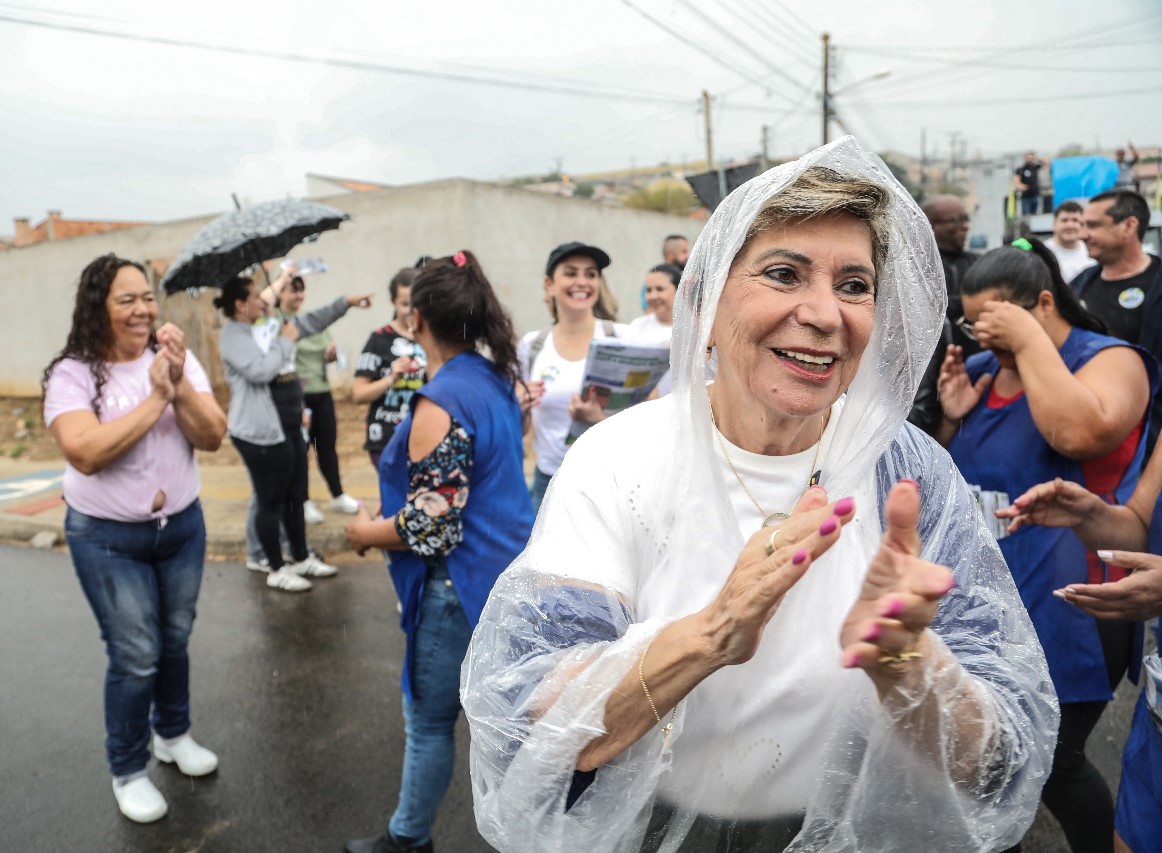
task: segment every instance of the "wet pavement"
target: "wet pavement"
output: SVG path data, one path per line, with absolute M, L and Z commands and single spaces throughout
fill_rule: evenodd
M 170 766 L 149 765 L 151 777 L 171 803 L 166 818 L 146 827 L 130 823 L 117 812 L 103 755 L 102 688 L 105 660 L 97 626 L 81 594 L 67 554 L 0 546 L 0 809 L 0 851 L 155 853 L 239 853 L 341 851 L 346 838 L 371 835 L 383 829 L 396 801 L 404 743 L 398 686 L 403 647 L 394 593 L 382 562 L 339 558 L 340 574 L 300 596 L 266 589 L 263 576 L 226 561 L 207 563 L 191 647 L 193 735 L 220 755 L 220 770 L 209 778 L 189 779 Z M 491 849 L 475 831 L 467 766 L 467 729 L 461 720 L 455 777 L 433 831 L 436 850 L 472 853 Z M 1114 787 L 1137 689 L 1125 684 L 1090 739 L 1090 758 Z M 1054 821 L 1043 812 L 1025 842 L 1024 853 L 1054 853 L 1068 849 Z
M 0 851 L 171 853 L 341 851 L 345 840 L 381 832 L 396 802 L 404 744 L 398 687 L 403 648 L 394 593 L 382 561 L 342 566 L 338 577 L 316 581 L 313 591 L 297 595 L 267 589 L 263 576 L 231 563 L 207 563 L 191 647 L 192 734 L 221 757 L 218 773 L 195 780 L 150 760 L 150 775 L 170 803 L 169 815 L 153 825 L 133 825 L 117 812 L 103 753 L 102 692 L 105 658 L 96 623 L 80 591 L 67 554 L 0 546 L 0 778 Z M 467 766 L 467 728 L 461 720 L 456 775 L 432 833 L 437 851 L 490 851 L 475 831 Z

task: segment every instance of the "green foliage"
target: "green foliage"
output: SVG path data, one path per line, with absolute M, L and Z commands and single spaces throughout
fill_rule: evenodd
M 676 178 L 661 178 L 640 189 L 633 191 L 623 198 L 625 206 L 632 208 L 672 214 L 683 214 L 699 207 L 700 203 L 687 183 Z
M 922 187 L 911 180 L 905 168 L 885 153 L 880 156 L 893 175 L 917 202 L 922 203 L 924 194 Z
M 585 183 L 575 185 L 574 196 L 578 198 L 591 198 L 595 192 L 595 187 L 593 184 Z
M 10 458 L 17 459 L 24 455 L 28 451 L 26 446 L 22 441 L 13 446 L 9 453 Z

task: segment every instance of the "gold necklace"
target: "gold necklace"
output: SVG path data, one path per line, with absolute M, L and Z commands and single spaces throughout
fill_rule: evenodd
M 763 527 L 767 527 L 790 517 L 790 513 L 780 512 L 768 513 L 758 502 L 738 472 L 725 446 L 722 435 L 717 426 L 713 405 L 710 409 L 713 430 L 719 447 L 737 481 L 760 514 L 764 516 Z M 807 489 L 819 483 L 821 472 L 815 469 L 821 449 L 823 435 L 825 430 L 827 412 L 821 416 L 821 424 L 819 438 L 810 468 L 812 472 L 807 483 Z

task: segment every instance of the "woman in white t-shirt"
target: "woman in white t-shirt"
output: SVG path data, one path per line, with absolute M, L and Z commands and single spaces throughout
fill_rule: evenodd
M 613 322 L 616 308 L 609 305 L 610 298 L 601 273 L 610 263 L 610 257 L 601 249 L 578 242 L 570 242 L 556 247 L 550 254 L 546 267 L 545 289 L 555 323 L 548 328 L 525 335 L 517 346 L 522 375 L 527 385 L 526 407 L 530 415 L 536 464 L 531 491 L 534 509 L 538 509 L 550 479 L 564 460 L 569 424 L 573 418 L 593 423 L 605 418 L 604 412 L 596 399 L 582 399 L 580 394 L 590 341 L 627 336 L 627 326 Z
M 645 294 L 649 312 L 630 323 L 629 335 L 635 342 L 645 344 L 670 344 L 673 327 L 673 305 L 683 271 L 675 265 L 662 263 L 650 269 L 646 277 Z M 670 373 L 668 371 L 658 383 L 655 396 L 664 396 L 670 393 L 672 387 Z

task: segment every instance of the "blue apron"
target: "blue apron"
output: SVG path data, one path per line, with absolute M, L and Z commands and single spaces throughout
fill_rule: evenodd
M 1053 596 L 1052 592 L 1071 583 L 1088 583 L 1087 550 L 1071 530 L 1030 525 L 1000 540 L 1000 547 L 1044 649 L 1049 671 L 1061 704 L 1112 699 L 1106 667 L 1094 617 Z M 1006 492 L 1011 501 L 1032 486 L 1058 477 L 1085 484 L 1082 463 L 1059 454 L 1045 441 L 1034 422 L 1025 394 L 1000 408 L 988 408 L 988 390 L 969 414 L 948 450 L 967 482 L 987 491 Z M 1102 350 L 1128 343 L 1075 327 L 1059 351 L 1066 366 L 1074 374 Z M 1124 503 L 1136 486 L 1144 452 L 1143 439 L 1113 494 L 1115 502 Z M 996 376 L 1001 366 L 991 351 L 971 356 L 966 365 L 972 383 L 986 372 Z M 1157 385 L 1157 365 L 1147 353 L 1134 347 L 1142 355 L 1150 377 L 1151 395 Z M 1141 646 L 1140 633 L 1131 659 L 1132 675 L 1136 678 Z
M 1115 827 L 1120 837 L 1137 853 L 1162 849 L 1162 735 L 1156 727 L 1147 708 L 1146 693 L 1143 688 L 1136 706 L 1130 732 L 1122 755 L 1122 771 L 1119 784 L 1115 820 Z M 1150 526 L 1148 551 L 1152 554 L 1162 556 L 1162 501 L 1157 501 Z M 1159 624 L 1156 620 L 1154 627 L 1156 640 L 1159 634 Z
M 391 518 L 406 503 L 409 484 L 408 445 L 412 414 L 421 397 L 429 398 L 463 426 L 473 440 L 473 463 L 468 500 L 461 515 L 463 539 L 446 557 L 446 568 L 470 625 L 475 627 L 496 579 L 524 549 L 531 533 L 534 516 L 523 469 L 523 445 L 520 409 L 510 381 L 501 376 L 487 359 L 475 352 L 465 352 L 446 362 L 429 382 L 413 394 L 404 417 L 381 456 L 379 470 L 384 518 Z M 418 627 L 428 566 L 422 557 L 409 550 L 393 552 L 388 565 L 401 605 L 401 626 L 408 640 L 401 684 L 405 696 L 411 699 L 411 675 L 414 651 L 414 636 Z

